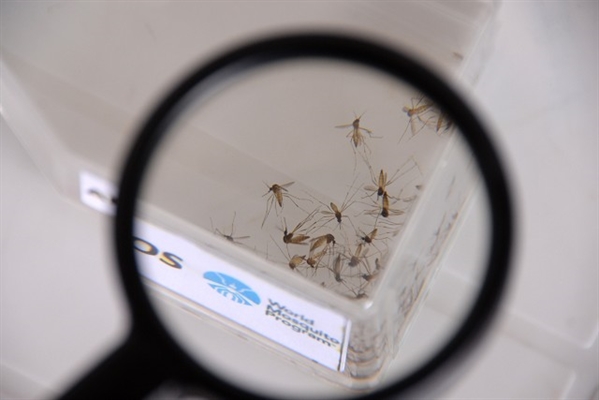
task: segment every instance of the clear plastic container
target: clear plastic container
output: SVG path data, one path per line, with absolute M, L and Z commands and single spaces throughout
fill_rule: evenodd
M 136 243 L 149 287 L 170 310 L 161 314 L 186 348 L 202 357 L 203 351 L 189 326 L 182 326 L 173 310 L 188 311 L 201 320 L 212 321 L 328 380 L 352 389 L 366 389 L 379 383 L 431 286 L 466 202 L 478 180 L 465 146 L 441 112 L 433 107 L 411 117 L 407 111 L 428 104 L 426 99 L 408 88 L 403 97 L 390 92 L 384 103 L 385 83 L 373 89 L 369 78 L 354 79 L 355 85 L 345 93 L 333 90 L 315 97 L 298 113 L 283 96 L 309 97 L 310 87 L 289 79 L 285 68 L 254 77 L 248 84 L 205 105 L 200 114 L 160 154 L 143 200 Z M 112 212 L 117 195 L 112 184 L 118 175 L 118 161 L 144 106 L 143 101 L 123 103 L 119 85 L 99 91 L 85 73 L 64 76 L 64 63 L 77 63 L 77 58 L 44 60 L 9 41 L 2 59 L 2 114 L 42 170 L 64 195 L 107 213 Z M 350 3 L 289 6 L 302 8 L 293 18 L 297 27 L 309 27 L 312 16 L 325 26 L 381 40 L 409 52 L 449 78 L 473 83 L 489 49 L 494 2 L 445 3 L 421 3 Z M 191 45 L 177 61 L 204 56 L 224 43 L 214 40 L 200 50 Z M 339 66 L 333 75 L 324 75 L 318 86 L 357 76 L 353 70 Z M 159 30 L 170 14 L 162 8 L 149 8 L 146 12 L 155 18 L 152 26 Z M 141 73 L 120 83 L 136 87 L 157 86 Z M 278 28 L 272 17 L 284 11 L 274 7 L 259 14 L 267 27 Z M 130 40 L 142 58 L 151 53 L 149 40 Z M 253 96 L 266 80 L 273 89 L 267 102 Z M 244 18 L 246 30 L 228 39 L 237 39 L 248 32 L 262 32 L 251 18 Z M 228 5 L 209 4 L 213 12 L 226 15 Z M 110 14 L 124 11 L 117 6 L 97 5 Z M 270 113 L 268 132 L 260 132 L 260 122 Z M 182 6 L 163 6 L 172 13 L 186 13 Z M 100 43 L 99 54 L 105 52 L 104 37 L 93 36 Z M 273 109 L 277 93 L 282 95 L 281 108 Z M 301 66 L 302 73 L 310 74 L 311 64 Z M 135 16 L 129 9 L 122 18 Z
M 218 317 L 230 328 L 238 327 L 246 335 L 335 382 L 359 390 L 378 384 L 432 283 L 451 234 L 478 179 L 469 151 L 446 114 L 408 86 L 381 74 L 341 62 L 308 60 L 282 63 L 252 72 L 226 86 L 175 125 L 152 164 L 145 182 L 136 234 L 142 273 L 158 292 L 197 314 Z M 180 325 L 172 331 L 192 353 L 197 345 L 179 334 Z M 369 110 L 360 116 L 351 114 L 349 106 Z

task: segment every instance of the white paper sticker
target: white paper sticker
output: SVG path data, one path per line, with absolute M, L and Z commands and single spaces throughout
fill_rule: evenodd
M 335 370 L 343 370 L 345 353 L 347 345 L 346 334 L 348 323 L 347 319 L 338 314 L 288 293 L 273 285 L 236 266 L 232 265 L 177 236 L 145 223 L 137 222 L 136 227 L 136 236 L 135 245 L 140 255 L 139 261 L 142 274 L 147 278 L 192 301 L 199 304 L 323 365 Z
M 81 171 L 79 175 L 80 181 L 79 190 L 82 203 L 96 210 L 109 215 L 114 215 L 116 208 L 117 191 L 116 186 L 109 182 L 85 171 Z
M 290 293 L 202 249 L 196 245 L 176 235 L 146 223 L 138 222 L 136 226 L 135 247 L 139 255 L 140 272 L 148 279 L 172 291 L 312 360 L 331 369 L 340 371 L 344 370 L 350 327 L 350 321 L 341 315 Z M 112 188 L 109 183 L 102 184 L 98 178 L 86 173 L 81 173 L 81 201 L 102 212 L 112 214 L 115 208 L 100 206 L 96 200 L 99 196 L 89 194 L 89 188 Z

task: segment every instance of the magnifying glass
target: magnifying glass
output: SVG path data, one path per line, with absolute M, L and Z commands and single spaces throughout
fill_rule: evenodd
M 196 387 L 209 398 L 388 398 L 426 394 L 448 379 L 480 339 L 497 308 L 506 282 L 512 232 L 512 216 L 506 178 L 487 133 L 463 100 L 444 82 L 425 67 L 394 50 L 363 39 L 331 34 L 295 34 L 257 41 L 229 51 L 200 67 L 180 82 L 157 107 L 144 124 L 125 163 L 120 184 L 115 230 L 119 267 L 130 307 L 132 325 L 128 340 L 61 398 L 142 398 L 169 380 Z

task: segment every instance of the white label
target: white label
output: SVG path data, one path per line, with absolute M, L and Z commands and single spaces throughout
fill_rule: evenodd
M 343 316 L 285 291 L 237 266 L 231 264 L 176 235 L 146 223 L 136 222 L 135 247 L 139 255 L 140 272 L 148 279 L 259 334 L 333 370 L 344 371 L 350 327 L 350 322 Z M 81 196 L 84 203 L 106 213 L 113 213 L 110 209 L 94 207 L 84 195 L 83 184 L 84 177 L 89 181 L 89 174 L 81 173 Z
M 117 190 L 114 184 L 85 171 L 81 171 L 79 175 L 80 181 L 79 189 L 81 201 L 86 205 L 105 214 L 114 215 L 116 208 Z
M 136 248 L 141 256 L 139 260 L 141 272 L 145 277 L 188 299 L 238 323 L 243 326 L 332 369 L 343 370 L 347 344 L 346 333 L 348 322 L 344 317 L 284 291 L 273 285 L 236 266 L 232 265 L 177 236 L 146 223 L 137 222 L 136 227 Z

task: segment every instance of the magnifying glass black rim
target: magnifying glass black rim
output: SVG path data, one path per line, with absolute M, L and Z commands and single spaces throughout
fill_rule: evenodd
M 191 359 L 168 333 L 153 309 L 139 274 L 134 247 L 134 219 L 140 186 L 151 157 L 174 121 L 193 100 L 208 93 L 216 84 L 251 70 L 281 61 L 308 57 L 350 62 L 378 70 L 411 84 L 447 112 L 468 143 L 483 178 L 491 213 L 491 244 L 485 277 L 475 302 L 460 328 L 438 353 L 404 378 L 378 391 L 364 395 L 363 399 L 401 396 L 433 376 L 438 376 L 440 371 L 446 371 L 471 350 L 489 325 L 496 311 L 506 284 L 512 240 L 512 212 L 507 181 L 498 157 L 486 131 L 469 108 L 451 88 L 424 66 L 397 51 L 364 39 L 329 33 L 300 34 L 285 35 L 258 41 L 237 48 L 215 59 L 193 72 L 169 93 L 153 112 L 142 127 L 126 160 L 121 177 L 115 224 L 116 248 L 120 272 L 130 307 L 134 331 L 144 336 L 152 335 L 160 348 L 154 351 L 170 352 L 168 358 L 181 376 L 201 381 L 211 391 L 226 398 L 233 394 L 238 398 L 261 398 L 257 395 L 222 380 Z

